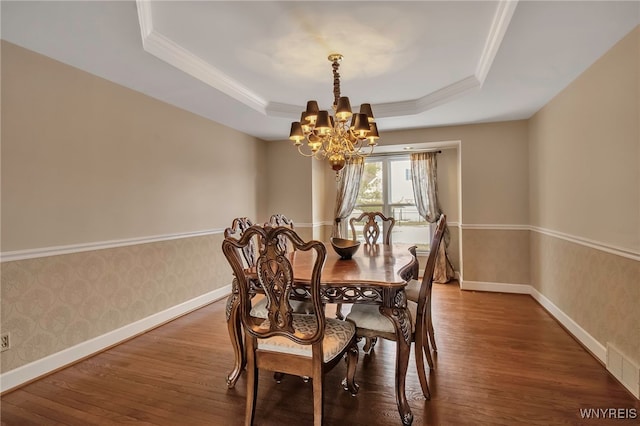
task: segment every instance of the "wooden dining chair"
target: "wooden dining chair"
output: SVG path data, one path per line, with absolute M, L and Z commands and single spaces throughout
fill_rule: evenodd
M 382 243 L 386 244 L 390 244 L 392 230 L 395 224 L 395 219 L 392 217 L 387 217 L 381 212 L 363 212 L 362 214 L 349 220 L 349 224 L 351 229 L 352 239 L 357 240 L 357 225 L 360 224 L 364 241 L 367 244 L 373 244 L 377 243 L 380 236 L 382 233 Z M 382 224 L 382 230 L 379 228 Z
M 227 325 L 231 343 L 234 351 L 235 359 L 239 360 L 226 378 L 228 388 L 233 388 L 246 364 L 246 357 L 242 327 L 239 316 L 235 314 L 238 307 L 237 301 L 239 297 L 239 291 L 237 287 L 237 281 L 234 279 L 232 283 L 232 292 L 228 298 L 226 305 L 226 313 Z M 254 224 L 248 217 L 233 218 L 232 225 L 224 230 L 224 238 L 237 237 L 241 237 L 244 232 Z M 255 239 L 251 239 L 241 249 L 243 264 L 244 268 L 248 268 L 255 267 L 256 255 Z
M 227 298 L 226 311 L 227 326 L 235 356 L 239 361 L 227 378 L 227 387 L 233 388 L 246 364 L 246 354 L 242 326 L 240 318 L 236 313 L 238 306 L 236 302 L 239 296 L 235 279 L 232 284 L 232 294 Z M 230 237 L 240 238 L 246 230 L 255 224 L 248 217 L 238 217 L 233 220 L 231 226 L 225 229 L 224 234 L 225 238 Z M 259 242 L 256 238 L 252 238 L 241 250 L 242 258 L 244 267 L 248 269 L 256 267 L 257 246 Z M 310 300 L 292 300 L 291 303 L 295 313 L 307 314 L 313 312 L 313 306 Z M 266 299 L 259 297 L 253 306 L 252 314 L 259 317 L 267 318 Z M 251 291 L 252 297 L 261 291 L 257 282 L 251 282 Z M 279 214 L 281 223 L 286 223 L 293 229 L 293 223 Z M 282 378 L 282 374 L 274 374 L 274 379 L 279 383 Z M 278 241 L 286 247 L 286 242 Z
M 407 300 L 418 303 L 420 291 L 422 283 L 419 279 L 419 266 L 416 264 L 414 269 L 406 275 L 411 275 L 412 277 L 405 288 Z M 431 349 L 434 353 L 437 353 L 437 347 L 435 338 L 435 334 L 432 317 L 432 300 L 430 296 L 426 308 L 425 316 L 427 323 L 427 329 L 429 341 Z M 433 361 L 429 351 L 427 351 L 426 354 L 430 368 L 434 367 Z M 409 249 L 413 256 L 417 259 L 416 250 L 416 246 Z M 438 227 L 440 219 L 445 222 L 443 226 L 446 227 L 446 216 L 442 215 L 441 216 L 436 227 Z M 441 244 L 436 248 L 440 249 Z M 437 259 L 438 253 L 435 254 Z
M 282 214 L 273 214 L 269 219 L 268 224 L 272 226 L 284 226 L 292 228 L 290 229 L 295 229 L 294 222 Z M 279 244 L 283 247 L 287 253 L 291 249 L 286 246 L 286 240 L 283 236 L 279 240 Z
M 311 377 L 313 384 L 314 425 L 321 426 L 323 418 L 323 397 L 324 375 L 346 356 L 347 362 L 347 372 L 343 387 L 354 395 L 358 392 L 355 376 L 358 353 L 355 337 L 355 327 L 353 323 L 325 317 L 320 291 L 321 274 L 326 257 L 326 248 L 320 241 L 305 242 L 289 227 L 253 226 L 245 230 L 240 240 L 229 236 L 222 242 L 222 249 L 234 273 L 240 297 L 239 312 L 245 332 L 245 345 L 247 352 L 247 387 L 245 425 L 251 425 L 254 419 L 257 397 L 259 368 L 289 374 Z M 281 236 L 297 250 L 304 251 L 314 250 L 315 254 L 309 289 L 315 313 L 308 315 L 294 313 L 290 303 L 290 295 L 294 287 L 295 278 L 289 258 L 277 244 Z M 263 290 L 267 301 L 268 318 L 262 318 L 252 315 L 251 279 L 256 279 Z M 239 253 L 256 236 L 260 242 L 257 254 L 255 276 L 248 277 Z
M 406 301 L 411 315 L 412 332 L 411 337 L 414 344 L 414 350 L 418 375 L 424 397 L 429 400 L 430 394 L 425 372 L 424 357 L 430 358 L 428 338 L 428 315 L 427 308 L 430 304 L 433 277 L 437 252 L 443 236 L 446 219 L 443 214 L 439 220 L 434 234 L 431 241 L 431 248 L 421 284 L 417 303 L 412 301 Z M 392 321 L 381 313 L 377 305 L 355 304 L 345 319 L 356 324 L 356 333 L 359 338 L 381 338 L 396 341 L 396 334 Z
M 313 305 L 311 301 L 305 298 L 303 300 L 304 295 L 293 294 L 291 302 L 292 307 L 295 313 L 309 314 L 313 312 Z M 275 214 L 270 217 L 269 221 L 265 224 L 273 227 L 282 226 L 288 227 L 293 230 L 295 230 L 294 222 L 282 214 Z M 266 308 L 266 299 L 261 299 L 253 306 L 253 315 L 260 316 L 266 318 L 267 311 Z M 278 244 L 283 253 L 288 253 L 295 250 L 285 237 L 281 235 L 278 239 Z
M 231 227 L 226 228 L 224 231 L 224 236 L 225 238 L 234 236 L 239 237 L 243 234 L 243 232 L 254 224 L 248 217 L 239 217 L 233 219 Z M 255 244 L 253 240 L 242 249 L 242 253 L 244 260 L 245 267 L 249 268 L 255 266 Z
M 382 233 L 382 242 L 387 245 L 391 243 L 391 236 L 392 230 L 395 224 L 395 219 L 392 217 L 387 217 L 381 212 L 364 212 L 357 217 L 352 217 L 349 221 L 349 225 L 351 230 L 352 240 L 357 240 L 357 229 L 361 229 L 364 241 L 366 246 L 363 250 L 367 249 L 371 250 L 378 241 Z M 336 317 L 340 319 L 344 319 L 342 312 L 342 303 L 336 303 Z

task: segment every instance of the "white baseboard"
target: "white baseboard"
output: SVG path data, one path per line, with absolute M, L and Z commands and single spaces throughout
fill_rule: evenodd
M 222 298 L 231 293 L 231 284 L 202 295 L 190 300 L 100 336 L 86 341 L 25 365 L 4 373 L 0 375 L 0 392 L 4 392 L 26 383 L 99 352 L 147 331 L 185 314 Z
M 531 288 L 531 295 L 541 305 L 557 320 L 580 342 L 597 358 L 605 365 L 607 353 L 606 347 L 599 342 L 564 312 L 536 289 L 530 286 Z

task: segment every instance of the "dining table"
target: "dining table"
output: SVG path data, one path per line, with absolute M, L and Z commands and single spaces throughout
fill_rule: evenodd
M 396 335 L 395 395 L 399 413 L 403 424 L 410 425 L 414 418 L 406 398 L 405 383 L 412 338 L 412 326 L 405 293 L 406 284 L 414 276 L 418 263 L 410 244 L 363 244 L 350 259 L 342 259 L 331 247 L 331 243 L 327 243 L 327 255 L 321 276 L 321 296 L 324 303 L 335 303 L 354 304 L 361 303 L 379 305 L 381 313 L 392 321 Z M 241 325 L 238 306 L 239 302 L 237 283 L 234 278 L 232 286 L 232 295 L 227 299 L 226 316 L 235 357 L 233 369 L 227 377 L 228 388 L 233 388 L 246 364 Z M 295 251 L 288 254 L 292 266 L 295 283 L 291 298 L 299 300 L 310 299 L 309 289 L 314 253 L 310 251 Z M 245 272 L 250 275 L 255 272 L 248 268 Z M 256 285 L 255 292 L 260 294 L 260 290 Z

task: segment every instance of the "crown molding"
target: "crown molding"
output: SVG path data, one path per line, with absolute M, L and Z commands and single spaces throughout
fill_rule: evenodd
M 153 30 L 152 16 L 151 7 L 151 0 L 136 0 L 136 6 L 138 15 L 138 19 L 141 33 L 141 39 L 144 41 Z
M 448 102 L 463 94 L 474 90 L 481 87 L 481 83 L 474 74 L 424 96 L 416 100 L 416 113 L 420 113 Z
M 154 29 L 152 18 L 151 2 L 147 0 L 137 0 L 138 17 L 141 33 L 143 47 L 145 51 L 168 63 L 173 66 L 259 112 L 266 115 L 267 101 L 262 98 L 248 88 L 191 52 Z
M 251 108 L 269 117 L 296 119 L 304 108 L 296 105 L 267 101 L 250 89 L 154 29 L 150 0 L 136 0 L 141 36 L 144 50 Z M 517 5 L 518 0 L 503 0 L 499 2 L 474 74 L 418 98 L 402 101 L 377 104 L 373 105 L 377 117 L 384 118 L 415 115 L 451 101 L 467 93 L 481 88 L 494 60 Z
M 277 102 L 269 102 L 266 107 L 266 115 L 271 117 L 275 117 L 293 119 L 299 119 L 300 113 L 305 109 L 297 105 L 295 105 Z
M 475 75 L 480 85 L 483 84 L 490 69 L 501 44 L 505 34 L 518 3 L 518 0 L 512 0 L 510 1 L 501 1 L 498 6 L 484 48 L 476 70 Z

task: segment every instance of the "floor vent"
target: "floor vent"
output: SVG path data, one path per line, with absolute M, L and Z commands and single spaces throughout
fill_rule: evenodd
M 630 360 L 615 347 L 611 343 L 607 343 L 607 357 L 606 364 L 608 371 L 612 373 L 635 397 L 640 399 L 640 367 Z

